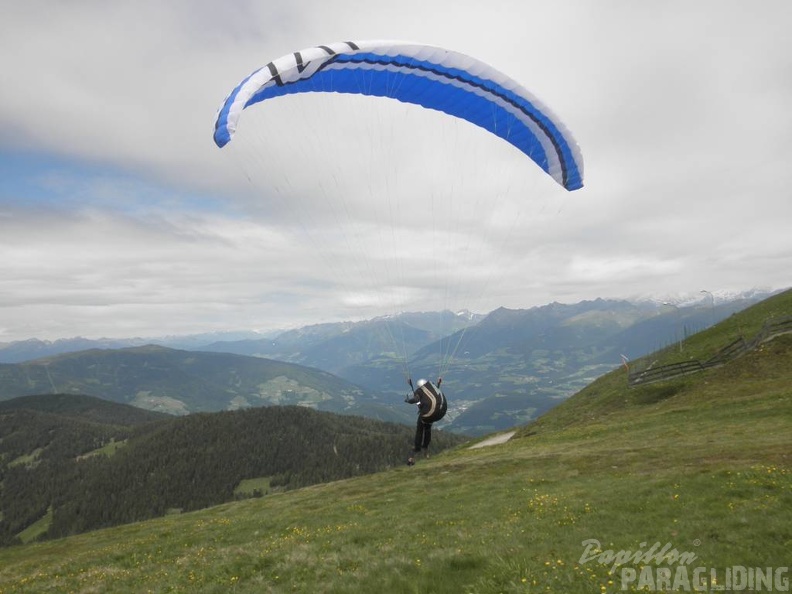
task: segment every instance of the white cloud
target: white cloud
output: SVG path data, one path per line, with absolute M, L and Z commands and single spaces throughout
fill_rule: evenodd
M 9 3 L 0 24 L 0 239 L 0 341 L 31 337 L 144 335 L 246 327 L 270 327 L 374 315 L 396 309 L 525 307 L 554 300 L 791 285 L 792 241 L 789 234 L 792 139 L 792 42 L 787 32 L 792 5 L 782 0 L 753 5 L 739 1 L 603 2 L 400 2 L 364 12 L 357 3 L 300 1 L 276 6 L 258 2 L 101 2 L 85 0 L 61 5 L 36 1 Z M 471 54 L 511 74 L 549 104 L 574 131 L 585 157 L 586 188 L 568 195 L 503 142 L 471 126 L 401 104 L 334 97 L 295 97 L 244 113 L 238 137 L 222 151 L 211 142 L 213 117 L 224 96 L 243 76 L 277 56 L 318 43 L 365 38 L 398 38 L 441 45 Z

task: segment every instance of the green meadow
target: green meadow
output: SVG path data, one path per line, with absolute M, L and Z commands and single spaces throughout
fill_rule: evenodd
M 792 547 L 792 333 L 774 338 L 730 364 L 671 381 L 628 389 L 626 368 L 607 374 L 500 445 L 471 449 L 467 444 L 420 462 L 381 473 L 232 503 L 203 510 L 42 543 L 0 549 L 0 592 L 196 592 L 459 593 L 532 592 L 593 593 L 671 590 L 676 591 L 777 591 L 788 582 Z M 792 314 L 792 294 L 784 293 L 685 341 L 653 356 L 659 363 L 709 356 L 739 333 L 751 337 L 768 317 Z

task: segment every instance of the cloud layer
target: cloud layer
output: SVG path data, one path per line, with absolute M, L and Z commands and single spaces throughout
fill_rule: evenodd
M 786 30 L 792 9 L 786 0 L 763 2 L 761 9 L 744 2 L 500 2 L 491 7 L 475 2 L 403 2 L 366 12 L 347 0 L 331 4 L 302 0 L 274 10 L 259 2 L 157 2 L 98 2 L 86 0 L 61 6 L 37 1 L 9 4 L 0 27 L 0 339 L 156 335 L 245 328 L 262 329 L 443 307 L 486 310 L 592 298 L 789 286 L 792 254 L 790 182 L 792 178 L 792 42 Z M 511 75 L 551 105 L 578 138 L 585 160 L 585 189 L 568 195 L 507 144 L 463 122 L 394 102 L 317 95 L 277 100 L 244 113 L 237 138 L 221 152 L 212 143 L 213 116 L 225 96 L 244 76 L 273 58 L 312 45 L 342 39 L 411 39 L 472 54 Z

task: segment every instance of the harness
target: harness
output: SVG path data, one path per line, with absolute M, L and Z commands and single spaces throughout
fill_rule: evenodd
M 427 383 L 419 388 L 421 395 L 421 409 L 425 409 L 424 404 L 427 402 L 429 406 L 424 410 L 421 411 L 420 416 L 424 421 L 430 422 L 434 422 L 443 418 L 447 410 L 447 403 L 444 394 L 431 383 Z

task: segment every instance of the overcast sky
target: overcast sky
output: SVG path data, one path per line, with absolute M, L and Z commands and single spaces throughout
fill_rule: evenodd
M 516 1 L 412 0 L 364 5 L 354 0 L 270 2 L 164 0 L 43 2 L 0 0 L 0 342 L 31 338 L 155 336 L 238 329 L 263 330 L 407 311 L 465 308 L 484 313 L 500 306 L 519 308 L 602 297 L 670 296 L 792 286 L 792 34 L 792 1 Z M 435 45 L 472 55 L 513 77 L 549 105 L 575 135 L 585 160 L 584 188 L 569 194 L 511 146 L 465 122 L 397 102 L 349 96 L 314 95 L 277 99 L 244 112 L 236 139 L 221 151 L 211 141 L 216 111 L 229 91 L 251 71 L 284 54 L 330 41 L 396 38 Z

